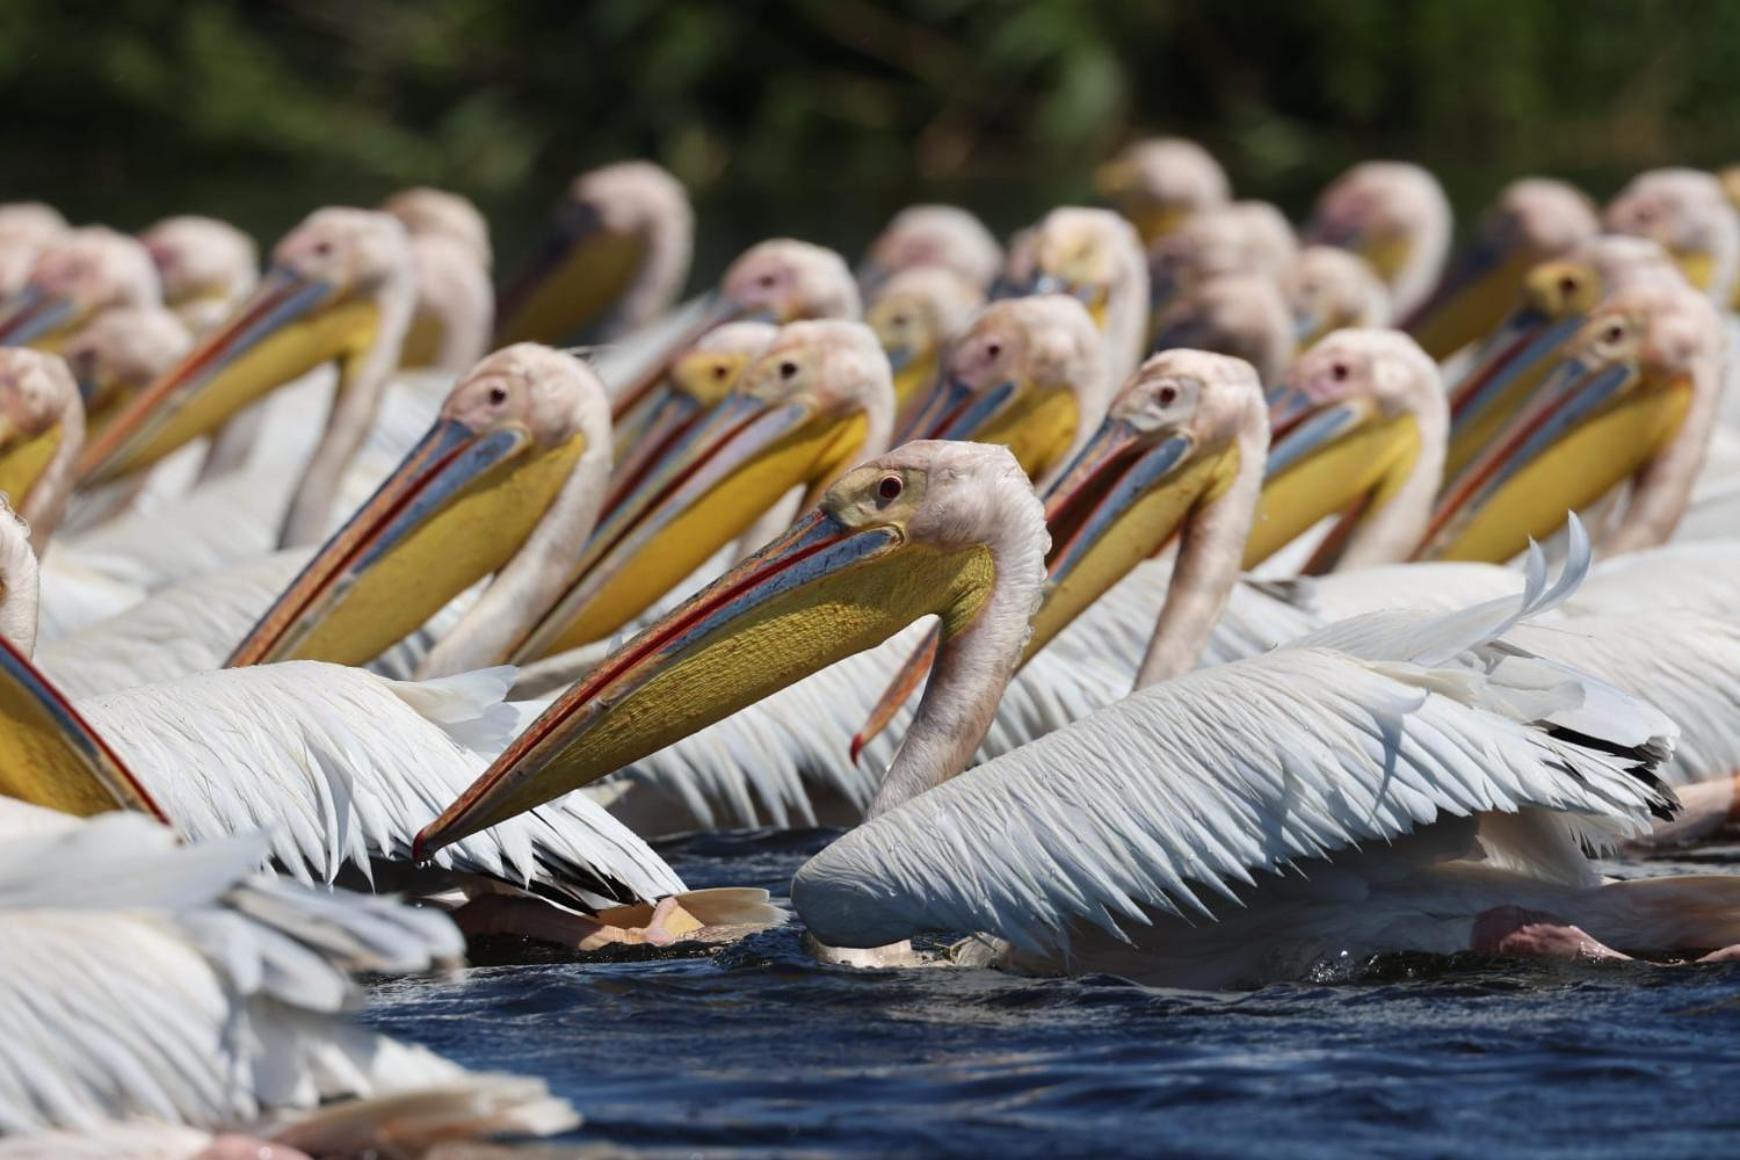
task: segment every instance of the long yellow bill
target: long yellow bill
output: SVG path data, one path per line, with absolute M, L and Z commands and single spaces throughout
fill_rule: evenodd
M 539 717 L 462 796 L 418 836 L 414 852 L 418 858 L 632 763 L 850 654 L 873 647 L 923 615 L 940 615 L 949 634 L 971 623 L 988 594 L 995 575 L 990 551 L 982 545 L 946 551 L 910 543 L 900 523 L 871 519 L 837 501 L 843 486 L 779 538 L 626 643 Z
M 362 357 L 372 344 L 381 319 L 372 300 L 345 297 L 330 283 L 305 279 L 278 269 L 268 274 L 257 291 L 224 326 L 205 338 L 177 365 L 129 401 L 85 450 L 78 467 L 82 484 L 101 483 L 147 468 L 191 440 L 216 429 L 237 412 L 274 389 L 328 362 L 346 362 Z
M 1318 405 L 1296 389 L 1284 388 L 1272 394 L 1270 408 L 1272 439 L 1263 488 L 1242 564 L 1250 570 L 1325 518 L 1341 513 L 1345 521 L 1353 521 L 1388 500 L 1407 480 L 1420 454 L 1420 430 L 1412 414 L 1385 416 L 1371 399 L 1359 397 Z
M 0 306 L 0 346 L 25 346 L 56 353 L 84 320 L 83 314 L 70 299 L 62 295 L 48 293 L 36 286 L 28 286 Z
M 1514 302 L 1524 278 L 1533 265 L 1533 255 L 1524 248 L 1501 239 L 1481 237 L 1455 258 L 1433 292 L 1400 324 L 1432 358 L 1441 362 L 1467 345 L 1485 338 L 1502 322 Z
M 427 621 L 441 607 L 478 580 L 499 570 L 523 545 L 559 493 L 586 447 L 580 433 L 554 447 L 540 447 L 523 425 L 507 425 L 479 432 L 452 418 L 439 420 L 373 495 L 325 545 L 238 646 L 228 661 L 230 667 L 305 658 L 352 665 L 368 662 Z
M 11 643 L 0 638 L 0 795 L 79 816 L 90 816 L 119 809 L 139 810 L 169 824 L 166 816 L 113 751 L 41 673 Z
M 554 234 L 543 243 L 530 263 L 502 293 L 494 342 L 496 349 L 522 340 L 554 345 L 587 337 L 586 332 L 606 323 L 644 265 L 647 256 L 645 239 L 637 233 L 624 233 L 607 229 L 593 208 L 583 203 L 566 204 Z
M 924 439 L 979 442 L 1007 446 L 1030 478 L 1039 479 L 1059 465 L 1073 444 L 1079 423 L 1079 411 L 1075 394 L 1064 387 L 1037 388 L 1011 379 L 982 390 L 950 375 L 936 382 L 927 398 L 916 409 L 893 445 Z
M 1690 378 L 1649 373 L 1634 359 L 1603 362 L 1580 357 L 1566 360 L 1551 371 L 1536 398 L 1445 493 L 1415 558 L 1505 563 L 1527 548 L 1529 540 L 1548 537 L 1563 526 L 1567 513 L 1582 510 L 1637 472 L 1680 429 L 1691 400 Z
M 733 393 L 678 437 L 671 449 L 604 516 L 570 573 L 570 583 L 557 603 L 528 631 L 507 660 L 520 664 L 611 636 L 751 526 L 758 517 L 794 487 L 825 485 L 858 456 L 868 430 L 862 412 L 839 413 L 804 399 L 770 403 L 752 395 Z
M 21 508 L 62 445 L 64 433 L 61 423 L 56 421 L 34 436 L 17 433 L 0 423 L 0 492 L 9 497 L 14 508 Z

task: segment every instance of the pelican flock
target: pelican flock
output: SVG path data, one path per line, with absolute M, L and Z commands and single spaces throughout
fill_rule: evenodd
M 1740 957 L 1740 875 L 1609 876 L 1612 862 L 1712 838 L 1740 818 L 1740 400 L 1732 389 L 1740 230 L 1731 176 L 1671 168 L 1637 175 L 1605 206 L 1565 181 L 1533 175 L 1508 184 L 1458 244 L 1449 198 L 1420 165 L 1367 160 L 1329 184 L 1297 227 L 1277 206 L 1239 196 L 1216 158 L 1190 140 L 1136 141 L 1092 175 L 1097 205 L 1058 206 L 1004 240 L 962 206 L 911 205 L 850 256 L 793 237 L 760 240 L 689 298 L 697 216 L 680 181 L 649 161 L 608 164 L 571 182 L 538 249 L 501 282 L 486 217 L 454 192 L 408 188 L 375 207 L 321 207 L 269 247 L 215 217 L 171 216 L 132 236 L 25 201 L 0 207 L 0 1155 L 416 1155 L 444 1140 L 564 1133 L 578 1117 L 537 1078 L 477 1072 L 350 1022 L 361 975 L 449 973 L 478 939 L 558 955 L 697 953 L 786 922 L 831 966 L 1116 975 L 1165 987 L 1243 989 L 1397 952 L 1680 961 Z M 778 898 L 753 885 L 692 890 L 649 840 L 710 829 L 838 827 Z

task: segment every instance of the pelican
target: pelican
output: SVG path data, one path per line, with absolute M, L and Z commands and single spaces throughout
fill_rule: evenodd
M 662 859 L 591 801 L 578 798 L 429 866 L 411 866 L 405 858 L 413 825 L 470 779 L 519 727 L 519 712 L 501 702 L 513 677 L 510 669 L 485 670 L 424 683 L 397 682 L 344 666 L 298 662 L 190 676 L 78 700 L 77 711 L 177 831 L 197 842 L 252 829 L 267 831 L 273 864 L 302 881 L 414 889 L 426 896 L 459 889 L 460 919 L 474 934 L 509 929 L 588 950 L 602 941 L 656 940 L 700 926 L 693 915 L 712 916 L 727 925 L 768 917 L 762 894 L 712 891 L 690 895 Z M 37 586 L 23 527 L 9 511 L 0 511 L 0 566 L 6 566 L 3 626 L 22 655 L 31 649 Z M 14 704 L 12 697 L 0 743 L 12 756 L 12 778 L 54 783 L 53 746 L 90 749 L 76 739 L 42 738 L 43 714 Z M 73 718 L 73 709 L 45 675 L 31 668 L 26 690 L 61 707 L 47 724 Z M 224 730 L 193 727 L 199 721 L 224 721 Z M 74 809 L 76 804 L 52 799 L 41 803 Z M 562 904 L 559 911 L 534 901 L 539 898 Z
M 1407 162 L 1373 161 L 1358 164 L 1331 183 L 1318 198 L 1304 241 L 1334 245 L 1353 250 L 1369 260 L 1388 285 L 1396 313 L 1404 317 L 1425 301 L 1438 281 L 1449 253 L 1453 224 L 1449 203 L 1436 179 L 1427 170 Z
M 1200 349 L 1236 356 L 1253 364 L 1264 382 L 1275 382 L 1295 354 L 1297 325 L 1281 286 L 1270 276 L 1248 273 L 1211 275 L 1194 284 L 1188 292 L 1173 297 L 1156 313 L 1153 350 Z
M 85 820 L 0 798 L 0 882 L 0 980 L 5 996 L 0 1024 L 0 1156 L 208 1156 L 207 1147 L 249 1148 L 248 1155 L 291 1157 L 418 1150 L 452 1139 L 554 1134 L 576 1126 L 577 1114 L 537 1079 L 470 1071 L 428 1050 L 360 1028 L 348 1016 L 363 996 L 352 975 L 422 973 L 455 961 L 463 949 L 457 930 L 439 913 L 347 892 L 315 891 L 252 872 L 267 852 L 257 833 L 188 846 L 151 818 L 120 811 Z
M 471 201 L 449 192 L 421 187 L 400 191 L 385 201 L 381 208 L 399 220 L 409 234 L 418 298 L 401 355 L 402 367 L 427 367 L 457 377 L 478 362 L 489 348 L 494 322 L 494 291 L 490 279 L 492 256 L 487 223 Z
M 1292 268 L 1280 280 L 1293 320 L 1298 348 L 1305 349 L 1334 329 L 1387 327 L 1393 317 L 1387 289 L 1370 265 L 1356 254 L 1336 247 L 1317 245 L 1302 247 Z
M 558 342 L 581 335 L 597 341 L 611 341 L 648 325 L 673 306 L 687 281 L 693 251 L 694 215 L 684 188 L 671 174 L 651 162 L 633 161 L 609 165 L 580 175 L 573 181 L 557 214 L 554 232 L 502 295 L 493 347 L 521 341 Z
M 252 238 L 227 222 L 192 214 L 166 218 L 139 234 L 161 279 L 163 302 L 178 315 L 191 334 L 200 335 L 222 323 L 248 298 L 258 283 L 258 247 Z
M 1095 172 L 1095 189 L 1136 226 L 1145 247 L 1149 247 L 1197 213 L 1224 205 L 1230 200 L 1230 184 L 1222 167 L 1206 149 L 1194 142 L 1181 138 L 1159 137 L 1134 141 Z
M 985 296 L 982 288 L 951 270 L 935 266 L 920 266 L 897 272 L 880 281 L 866 311 L 865 321 L 877 334 L 892 367 L 897 408 L 896 427 L 903 427 L 936 378 L 943 353 L 984 305 Z
M 39 550 L 65 510 L 77 456 L 84 437 L 84 412 L 77 383 L 63 358 L 27 348 L 0 348 L 0 489 L 32 526 L 32 542 Z
M 81 483 L 103 483 L 147 468 L 192 439 L 210 431 L 258 398 L 326 363 L 338 365 L 338 385 L 319 445 L 299 473 L 277 536 L 284 547 L 317 542 L 333 515 L 345 473 L 366 438 L 387 379 L 394 370 L 415 300 L 414 274 L 405 230 L 390 214 L 331 207 L 314 213 L 276 246 L 271 269 L 258 290 L 225 324 L 202 339 L 189 355 L 130 402 L 85 449 L 80 462 Z
M 68 225 L 60 213 L 46 204 L 33 202 L 0 203 L 0 302 L 22 291 L 41 249 L 68 231 Z
M 1064 293 L 1074 295 L 1086 305 L 1105 338 L 1109 374 L 1114 383 L 1124 382 L 1144 356 L 1149 305 L 1149 278 L 1146 257 L 1134 228 L 1116 214 L 1105 210 L 1064 207 L 1052 211 L 1011 247 L 1005 270 L 1006 288 L 1015 293 Z
M 924 930 L 984 930 L 1011 940 L 1017 966 L 1074 970 L 1112 969 L 1150 981 L 1212 986 L 1301 971 L 1328 951 L 1465 950 L 1477 918 L 1498 906 L 1547 902 L 1599 936 L 1642 950 L 1725 944 L 1740 928 L 1732 914 L 1710 921 L 1700 905 L 1734 910 L 1737 884 L 1723 878 L 1602 886 L 1578 843 L 1610 845 L 1673 807 L 1652 769 L 1670 748 L 1673 725 L 1649 708 L 1574 672 L 1489 645 L 1501 631 L 1566 594 L 1576 575 L 1549 590 L 1538 573 L 1525 599 L 1439 621 L 1360 624 L 1269 656 L 1161 683 L 1046 740 L 963 774 L 1025 645 L 1046 572 L 1044 516 L 1011 454 L 987 445 L 915 443 L 854 470 L 790 532 L 644 632 L 548 709 L 472 788 L 418 836 L 425 854 L 595 778 L 835 660 L 875 644 L 918 616 L 937 614 L 945 627 L 935 675 L 871 807 L 871 820 L 807 864 L 793 883 L 794 904 L 820 941 L 840 947 L 880 947 Z M 1235 906 L 1254 906 L 1276 925 L 1292 900 L 1318 913 L 1251 946 Z M 1341 854 L 1302 879 L 1266 877 Z M 1232 923 L 1192 933 L 1188 915 Z
M 1473 240 L 1453 258 L 1434 290 L 1401 323 L 1433 357 L 1441 361 L 1494 331 L 1512 305 L 1526 273 L 1541 263 L 1564 256 L 1599 233 L 1600 226 L 1592 199 L 1572 185 L 1553 179 L 1534 177 L 1511 182 L 1479 221 Z
M 909 269 L 932 268 L 947 270 L 983 294 L 997 277 L 1003 265 L 1003 249 L 988 229 L 971 212 L 949 205 L 914 205 L 899 212 L 871 244 L 862 265 L 859 280 L 866 294 L 876 296 L 888 279 Z
M 0 306 L 0 346 L 30 345 L 54 351 L 74 330 L 104 310 L 120 306 L 154 305 L 162 302 L 158 278 L 149 254 L 138 240 L 104 227 L 93 226 L 67 231 L 45 244 L 36 258 L 24 287 Z
M 1604 210 L 1603 220 L 1607 230 L 1647 238 L 1660 244 L 1673 258 L 1691 283 L 1725 310 L 1733 297 L 1740 269 L 1740 219 L 1716 175 L 1687 168 L 1651 170 L 1632 179 Z
M 1280 280 L 1295 266 L 1300 248 L 1292 227 L 1278 209 L 1267 202 L 1244 200 L 1196 213 L 1150 250 L 1154 305 L 1157 311 L 1180 296 L 1188 296 L 1200 285 L 1221 275 L 1248 274 Z

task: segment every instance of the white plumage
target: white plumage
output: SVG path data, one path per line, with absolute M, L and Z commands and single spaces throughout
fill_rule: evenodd
M 179 846 L 167 830 L 138 815 L 112 814 L 84 822 L 6 800 L 0 813 L 0 1119 L 9 1154 L 54 1147 L 31 1133 L 72 1131 L 108 1141 L 112 1154 L 192 1154 L 202 1133 L 226 1129 L 275 1130 L 286 1143 L 349 1150 L 388 1140 L 429 1142 L 469 1123 L 475 1134 L 560 1131 L 577 1120 L 538 1080 L 472 1073 L 429 1052 L 350 1025 L 341 1016 L 359 1000 L 349 973 L 423 971 L 460 955 L 461 939 L 446 917 L 381 898 L 316 892 L 252 873 L 264 854 L 264 840 L 246 835 L 195 846 Z M 360 1099 L 380 1102 L 319 1114 L 325 1103 Z

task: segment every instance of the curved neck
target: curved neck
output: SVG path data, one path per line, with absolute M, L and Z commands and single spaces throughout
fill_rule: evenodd
M 1405 317 L 1428 298 L 1442 275 L 1449 253 L 1452 225 L 1446 217 L 1434 213 L 1409 242 L 1407 254 L 1390 287 L 1391 307 L 1396 318 Z
M 1441 391 L 1434 390 L 1414 413 L 1420 442 L 1412 469 L 1401 486 L 1372 511 L 1363 514 L 1350 533 L 1334 568 L 1340 571 L 1408 561 L 1430 525 L 1434 503 L 1443 481 L 1449 431 L 1449 420 L 1446 399 Z
M 29 490 L 20 506 L 19 513 L 31 525 L 30 545 L 38 552 L 45 550 L 48 541 L 63 515 L 73 490 L 76 464 L 85 439 L 85 418 L 82 404 L 75 393 L 63 410 L 60 421 L 61 435 L 57 448 L 36 482 Z
M 646 245 L 645 258 L 617 308 L 601 331 L 601 339 L 608 341 L 618 339 L 648 324 L 667 312 L 681 293 L 688 278 L 693 246 L 693 222 L 687 215 L 658 214 L 652 217 L 643 228 L 642 236 Z
M 399 363 L 403 343 L 415 305 L 414 278 L 408 270 L 386 280 L 376 297 L 381 317 L 372 343 L 364 350 L 343 360 L 325 434 L 305 467 L 288 510 L 278 546 L 282 547 L 314 546 L 324 541 L 343 479 L 376 416 L 387 382 Z
M 470 249 L 445 237 L 414 239 L 412 246 L 418 274 L 419 311 L 432 319 L 440 335 L 433 366 L 437 371 L 458 376 L 469 370 L 487 352 L 494 324 L 494 290 L 487 270 L 481 266 Z
M 1234 480 L 1221 494 L 1195 511 L 1183 531 L 1167 594 L 1134 684 L 1138 689 L 1182 675 L 1196 666 L 1238 579 L 1244 550 L 1261 492 L 1268 448 L 1267 417 L 1257 416 L 1263 421 L 1242 424 L 1237 443 L 1239 462 Z
M 1030 621 L 1040 598 L 1045 577 L 1044 555 L 1047 538 L 1042 519 L 1035 518 L 1035 527 L 1009 527 L 1000 541 L 990 544 L 994 570 L 993 588 L 972 624 L 941 642 L 926 687 L 909 728 L 866 814 L 872 818 L 938 785 L 964 770 L 989 730 L 1004 691 L 1015 670 L 1031 630 Z
M 500 663 L 514 645 L 560 597 L 569 579 L 569 570 L 578 551 L 592 533 L 609 483 L 612 447 L 607 424 L 599 424 L 601 431 L 587 431 L 587 446 L 558 495 L 523 546 L 496 575 L 473 606 L 435 646 L 416 669 L 417 680 L 448 676 Z
M 1132 376 L 1146 354 L 1150 289 L 1146 257 L 1136 250 L 1109 292 L 1104 335 L 1107 375 L 1114 394 Z
M 21 527 L 10 513 L 0 512 L 0 519 L 8 525 L 0 529 L 0 634 L 26 657 L 33 656 L 38 626 L 39 592 L 39 566 L 38 559 Z
M 1668 541 L 1682 518 L 1703 465 L 1720 400 L 1724 367 L 1720 359 L 1700 359 L 1692 374 L 1692 396 L 1686 415 L 1672 438 L 1637 472 L 1626 506 L 1612 531 L 1600 537 L 1599 548 L 1607 556 L 1660 546 Z

